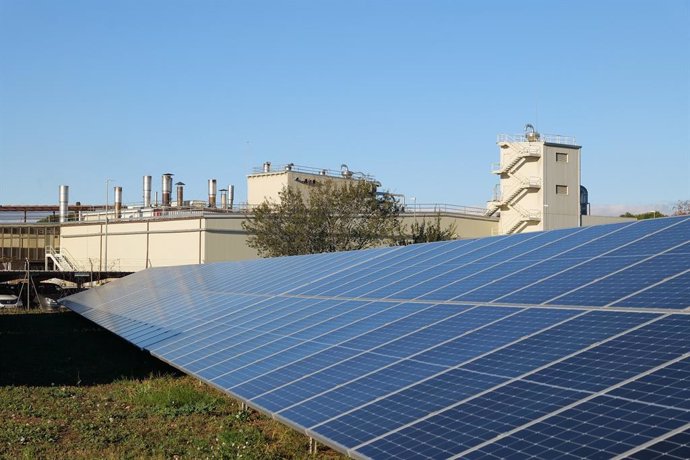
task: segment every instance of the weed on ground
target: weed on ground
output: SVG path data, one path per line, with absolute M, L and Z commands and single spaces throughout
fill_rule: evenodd
M 317 455 L 308 455 L 308 437 L 253 411 L 243 410 L 235 400 L 198 380 L 181 373 L 101 328 L 70 312 L 45 313 L 41 314 L 0 310 L 0 458 L 5 459 L 138 459 L 142 458 L 163 459 L 278 459 L 309 458 L 328 459 L 343 458 L 337 453 L 323 446 Z

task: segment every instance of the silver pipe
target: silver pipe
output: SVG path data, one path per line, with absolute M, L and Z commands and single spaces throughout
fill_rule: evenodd
M 226 189 L 220 189 L 219 192 L 220 190 L 221 209 L 225 210 L 226 208 L 227 210 L 227 194 L 228 190 Z
M 59 222 L 62 223 L 66 222 L 68 219 L 68 213 L 69 191 L 69 186 L 65 185 L 59 185 Z
M 120 186 L 115 186 L 114 189 L 114 210 L 116 220 L 121 218 L 122 200 L 122 187 Z
M 228 201 L 229 209 L 231 210 L 233 209 L 234 197 L 234 185 L 229 185 L 228 188 Z
M 263 167 L 263 172 L 266 173 L 270 172 L 271 168 L 271 162 L 267 161 L 268 162 L 264 162 Z
M 173 174 L 171 173 L 165 173 L 162 177 L 162 207 L 170 207 L 171 203 L 172 182 L 172 178 Z
M 143 205 L 145 209 L 151 207 L 151 203 L 152 181 L 152 176 L 148 175 L 143 177 Z
M 184 204 L 183 189 L 185 185 L 184 183 L 180 182 L 179 182 L 175 184 L 176 186 L 176 203 L 177 207 L 181 208 Z
M 217 185 L 217 183 L 216 179 L 209 179 L 208 182 L 208 204 L 210 208 L 216 208 Z

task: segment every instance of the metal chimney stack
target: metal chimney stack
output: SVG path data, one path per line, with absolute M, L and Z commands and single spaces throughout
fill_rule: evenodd
M 143 204 L 144 208 L 150 208 L 151 206 L 152 181 L 152 176 L 148 175 L 149 176 L 143 176 Z
M 179 182 L 175 184 L 176 186 L 176 204 L 178 208 L 184 207 L 183 189 L 185 185 L 183 182 Z
M 65 223 L 68 219 L 68 212 L 69 190 L 69 186 L 65 185 L 59 185 L 59 223 Z
M 162 207 L 170 207 L 171 203 L 172 181 L 172 176 L 175 174 L 169 173 L 165 173 L 162 177 Z
M 228 190 L 226 189 L 220 189 L 221 209 L 225 210 L 226 208 L 227 210 L 227 194 Z
M 217 183 L 216 179 L 209 179 L 208 182 L 208 206 L 211 208 L 216 208 L 217 185 Z
M 231 210 L 233 209 L 234 197 L 234 185 L 229 185 L 228 188 L 228 199 L 229 209 Z
M 114 186 L 114 217 L 119 220 L 122 216 L 121 210 L 122 210 L 122 186 Z

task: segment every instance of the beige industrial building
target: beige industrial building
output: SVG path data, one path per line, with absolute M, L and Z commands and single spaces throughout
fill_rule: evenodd
M 144 268 L 258 258 L 258 253 L 247 245 L 247 234 L 241 224 L 251 213 L 252 207 L 266 200 L 277 201 L 282 187 L 291 187 L 307 194 L 319 183 L 329 180 L 338 183 L 354 180 L 374 181 L 372 177 L 350 172 L 346 167 L 340 171 L 318 170 L 287 164 L 273 170 L 269 164 L 264 164 L 262 168 L 249 175 L 246 182 L 250 204 L 237 208 L 217 207 L 211 192 L 208 203 L 201 205 L 167 198 L 167 188 L 163 196 L 165 205 L 144 207 L 140 205 L 126 207 L 117 201 L 122 193 L 115 193 L 115 205 L 111 209 L 82 215 L 78 221 L 61 224 L 60 246 L 61 252 L 57 257 L 49 258 L 51 263 L 82 271 L 138 271 Z M 454 224 L 458 238 L 472 238 L 495 234 L 498 221 L 496 217 L 486 216 L 484 209 L 444 205 L 426 206 L 416 205 L 405 207 L 400 220 L 409 226 L 415 221 L 440 217 L 443 227 Z M 144 187 L 144 195 L 151 192 Z M 145 177 L 144 184 L 152 182 Z M 168 180 L 164 174 L 163 185 Z M 210 185 L 209 192 L 215 189 Z
M 56 231 L 36 229 L 27 231 L 32 242 L 15 241 L 14 230 L 2 231 L 3 256 L 13 255 L 16 247 L 22 248 L 18 254 L 40 251 L 45 254 L 46 268 L 79 271 L 139 271 L 147 268 L 256 258 L 258 253 L 247 245 L 247 234 L 241 224 L 251 213 L 251 209 L 265 200 L 277 202 L 281 190 L 286 187 L 298 190 L 306 197 L 320 182 L 329 181 L 339 184 L 355 180 L 364 180 L 380 186 L 372 176 L 350 170 L 345 164 L 338 170 L 316 169 L 289 164 L 274 166 L 268 161 L 247 176 L 247 203 L 238 207 L 234 206 L 234 186 L 220 190 L 220 207 L 217 203 L 218 192 L 215 178 L 208 181 L 208 200 L 184 200 L 184 183 L 175 183 L 177 199 L 173 200 L 172 173 L 162 174 L 161 200 L 152 200 L 152 177 L 143 176 L 143 201 L 126 207 L 122 202 L 122 188 L 114 187 L 114 205 L 97 211 L 79 213 L 74 220 L 68 219 L 68 187 L 60 186 L 60 208 L 59 245 Z M 485 209 L 445 205 L 424 205 L 406 202 L 405 195 L 397 196 L 403 207 L 401 219 L 408 227 L 415 221 L 440 217 L 443 227 L 454 224 L 457 238 L 469 238 L 616 222 L 627 219 L 588 216 L 586 195 L 581 196 L 580 172 L 581 148 L 572 137 L 539 134 L 530 124 L 522 135 L 498 135 L 499 162 L 491 170 L 500 178 L 493 197 Z

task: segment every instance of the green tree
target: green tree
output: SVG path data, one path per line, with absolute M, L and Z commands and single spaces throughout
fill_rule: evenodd
M 440 212 L 438 212 L 433 220 L 427 221 L 426 219 L 422 219 L 421 223 L 416 220 L 411 226 L 409 236 L 409 240 L 412 244 L 450 240 L 456 238 L 456 225 L 453 223 L 442 229 Z
M 659 211 L 650 211 L 644 213 L 634 214 L 627 212 L 619 216 L 622 217 L 635 218 L 641 220 L 657 218 L 664 217 L 668 217 Z
M 243 227 L 249 234 L 248 245 L 256 249 L 261 256 L 267 257 L 354 250 L 394 243 L 400 233 L 399 206 L 393 196 L 376 194 L 374 186 L 366 181 L 353 181 L 339 184 L 329 181 L 314 185 L 306 198 L 297 189 L 285 188 L 279 193 L 279 203 L 265 201 L 253 209 L 252 215 L 243 223 Z

